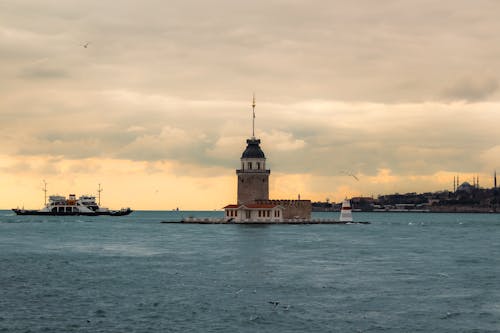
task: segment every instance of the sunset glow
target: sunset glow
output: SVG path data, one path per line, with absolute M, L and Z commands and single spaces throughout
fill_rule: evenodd
M 256 132 L 270 168 L 270 196 L 274 198 L 297 198 L 339 201 L 346 197 L 452 189 L 454 175 L 467 182 L 478 176 L 482 187 L 493 187 L 493 170 L 500 170 L 500 114 L 498 17 L 500 4 L 489 1 L 427 2 L 425 7 L 414 1 L 386 4 L 370 1 L 347 3 L 340 1 L 260 1 L 248 3 L 221 0 L 213 2 L 189 1 L 123 1 L 119 4 L 99 1 L 5 1 L 0 14 L 0 209 L 17 207 L 38 208 L 43 204 L 43 180 L 47 181 L 50 194 L 97 194 L 98 183 L 103 186 L 103 205 L 115 208 L 129 206 L 138 209 L 219 209 L 236 199 L 236 172 L 246 139 L 252 135 L 252 92 L 256 92 Z

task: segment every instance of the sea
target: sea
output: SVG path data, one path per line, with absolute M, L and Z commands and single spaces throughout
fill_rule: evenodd
M 354 213 L 355 220 L 372 222 L 371 224 L 325 225 L 210 225 L 163 223 L 190 216 L 222 217 L 222 211 L 138 211 L 124 217 L 62 217 L 18 216 L 4 209 L 0 214 L 0 332 L 315 332 L 500 332 L 500 214 L 367 213 Z M 314 213 L 314 218 L 338 218 L 338 213 Z

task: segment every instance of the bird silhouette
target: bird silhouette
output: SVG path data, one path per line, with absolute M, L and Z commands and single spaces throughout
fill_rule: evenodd
M 359 181 L 359 178 L 357 176 L 350 172 L 345 171 L 341 171 L 341 173 L 342 173 L 349 176 L 353 177 L 356 181 Z
M 91 42 L 87 42 L 84 44 L 83 45 L 84 48 L 88 48 L 88 47 L 90 43 Z

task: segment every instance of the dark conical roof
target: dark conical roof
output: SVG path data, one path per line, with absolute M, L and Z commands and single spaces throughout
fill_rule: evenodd
M 241 158 L 265 158 L 264 152 L 261 149 L 259 143 L 260 145 L 260 139 L 251 138 L 253 139 L 247 139 L 247 146 L 244 152 L 243 153 Z

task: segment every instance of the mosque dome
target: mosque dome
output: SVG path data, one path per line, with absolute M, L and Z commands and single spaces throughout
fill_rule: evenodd
M 473 188 L 473 187 L 470 183 L 466 182 L 462 183 L 461 185 L 457 187 L 457 191 L 463 191 L 470 192 Z
M 247 139 L 247 146 L 244 152 L 243 153 L 241 158 L 265 158 L 264 152 L 261 149 L 259 143 L 260 145 L 260 139 L 251 138 L 253 139 Z

